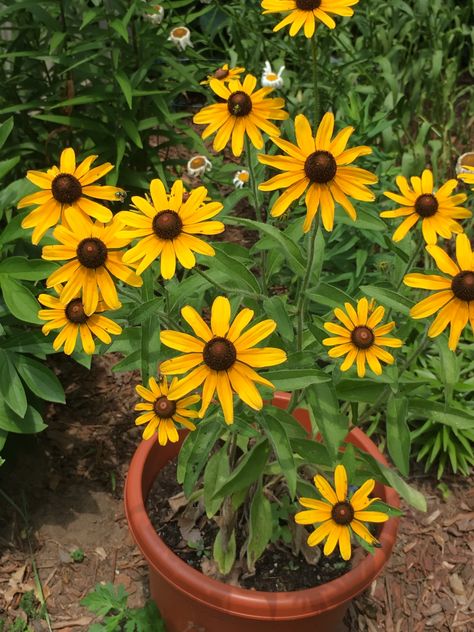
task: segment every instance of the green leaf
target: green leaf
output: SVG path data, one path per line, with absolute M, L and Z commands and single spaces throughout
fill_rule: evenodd
M 325 244 L 324 234 L 322 228 L 318 225 L 317 235 L 316 233 L 314 249 L 315 247 L 315 253 L 314 260 L 311 272 L 311 284 L 313 287 L 317 287 L 320 281 L 321 272 L 324 264 Z
M 209 267 L 219 272 L 223 272 L 225 274 L 227 281 L 230 285 L 244 288 L 256 294 L 260 293 L 260 287 L 258 282 L 255 277 L 246 266 L 236 259 L 228 254 L 219 246 L 215 244 L 214 246 L 216 254 L 208 263 Z
M 397 491 L 400 496 L 414 508 L 424 512 L 428 511 L 425 497 L 417 490 L 409 485 L 392 469 L 384 465 L 371 456 L 366 453 L 356 449 L 360 457 L 368 466 L 370 471 L 375 478 L 381 478 L 384 483 Z
M 306 438 L 308 434 L 305 429 L 297 420 L 294 416 L 286 411 L 275 406 L 263 408 L 263 414 L 266 414 L 267 410 L 271 410 L 272 416 L 277 418 L 280 423 L 284 426 L 287 435 L 290 439 L 295 438 Z
M 325 305 L 331 308 L 340 307 L 346 302 L 352 303 L 352 298 L 347 293 L 332 285 L 325 283 L 320 283 L 315 292 L 307 292 L 307 295 L 313 302 Z
M 240 217 L 236 218 L 227 217 L 226 224 L 245 226 L 251 229 L 259 231 L 271 237 L 275 242 L 275 246 L 280 247 L 288 262 L 292 271 L 301 276 L 305 275 L 306 267 L 304 258 L 301 252 L 301 248 L 280 230 L 271 225 Z
M 4 178 L 19 162 L 21 157 L 17 156 L 12 158 L 0 161 L 0 180 Z
M 190 496 L 199 477 L 208 459 L 214 445 L 222 431 L 222 427 L 214 417 L 200 423 L 195 431 L 191 432 L 187 437 L 180 452 L 178 459 L 178 469 L 177 474 L 178 482 L 183 483 L 183 490 L 186 497 Z
M 410 312 L 410 308 L 414 305 L 413 301 L 390 289 L 369 285 L 362 285 L 360 288 L 363 293 L 372 298 L 375 298 L 378 302 L 384 306 L 392 309 L 397 312 L 402 313 L 408 316 Z
M 10 117 L 0 125 L 0 149 L 3 147 L 10 134 L 13 129 L 14 121 L 13 117 Z
M 0 261 L 0 274 L 5 274 L 14 279 L 27 280 L 35 281 L 45 279 L 57 269 L 57 264 L 40 259 L 28 259 L 24 257 L 17 256 L 13 256 Z
M 391 394 L 388 400 L 387 407 L 387 419 L 386 423 L 387 433 L 387 445 L 389 453 L 395 464 L 404 476 L 408 476 L 409 472 L 409 462 L 411 442 L 410 433 L 407 422 L 408 406 L 408 402 L 407 398 L 398 395 Z
M 318 384 L 322 384 L 331 381 L 331 376 L 318 369 L 305 369 L 283 369 L 271 370 L 265 373 L 265 378 L 269 379 L 274 385 L 277 390 L 293 391 L 306 388 L 311 385 Z
M 55 53 L 66 37 L 67 34 L 63 32 L 56 32 L 51 35 L 49 42 L 50 43 L 49 50 L 49 54 L 51 55 Z
M 222 529 L 220 529 L 215 539 L 213 549 L 213 558 L 217 563 L 221 574 L 227 575 L 231 570 L 236 558 L 236 545 L 235 530 L 232 530 L 229 540 L 225 549 L 223 543 L 223 534 Z
M 0 400 L 0 429 L 10 432 L 22 434 L 31 434 L 39 432 L 43 430 L 47 427 L 38 411 L 29 405 L 23 418 L 20 417 L 7 408 L 4 403 Z
M 413 398 L 409 398 L 409 408 L 410 412 L 416 411 L 423 415 L 424 418 L 428 417 L 435 422 L 447 425 L 458 430 L 472 430 L 473 426 L 473 418 L 470 412 L 450 407 L 446 407 L 442 404 L 423 399 Z
M 129 109 L 132 109 L 132 86 L 130 82 L 128 77 L 122 71 L 118 71 L 115 76 L 116 79 L 124 95 L 128 105 Z
M 249 533 L 249 538 L 247 548 L 247 562 L 250 573 L 255 572 L 255 563 L 264 552 L 272 535 L 272 519 L 271 504 L 262 491 L 262 486 L 259 485 L 253 496 L 250 508 Z
M 296 485 L 297 473 L 291 444 L 284 425 L 280 423 L 278 415 L 274 413 L 275 409 L 272 407 L 266 407 L 263 415 L 259 415 L 258 422 L 262 427 L 272 446 L 278 462 L 285 477 L 287 483 L 290 496 L 293 500 L 296 492 Z
M 6 403 L 15 414 L 22 418 L 25 416 L 28 404 L 25 391 L 19 376 L 10 356 L 10 353 L 0 348 L 0 393 Z
M 207 517 L 212 518 L 217 512 L 222 504 L 223 498 L 215 499 L 212 498 L 216 488 L 220 486 L 227 480 L 230 471 L 226 444 L 223 447 L 211 456 L 206 466 L 204 474 L 204 505 Z
M 124 40 L 127 44 L 129 41 L 128 31 L 127 29 L 124 25 L 121 20 L 117 19 L 115 19 L 110 22 L 110 27 L 118 33 Z
M 333 385 L 328 383 L 311 385 L 306 391 L 305 396 L 311 417 L 322 435 L 329 452 L 335 457 L 348 432 L 349 424 L 348 417 L 340 413 L 339 402 Z
M 138 325 L 142 323 L 152 316 L 156 318 L 157 312 L 163 305 L 163 300 L 161 297 L 157 297 L 141 304 L 131 310 L 128 316 L 128 321 L 133 325 Z
M 34 296 L 29 289 L 24 286 L 17 280 L 4 276 L 0 278 L 0 284 L 2 291 L 4 300 L 8 308 L 13 315 L 20 320 L 31 323 L 40 324 L 43 322 L 38 317 L 39 306 Z
M 312 465 L 332 467 L 333 465 L 333 460 L 329 454 L 326 446 L 313 439 L 295 438 L 291 440 L 291 444 L 294 451 L 303 458 L 305 462 Z
M 370 403 L 372 404 L 376 402 L 386 387 L 386 384 L 363 381 L 359 379 L 354 379 L 344 378 L 337 384 L 336 388 L 338 397 L 342 400 L 354 402 Z
M 252 447 L 241 459 L 237 466 L 231 474 L 227 481 L 214 492 L 213 498 L 224 498 L 248 487 L 257 480 L 262 473 L 267 461 L 269 453 L 269 445 L 267 439 L 263 439 Z
M 132 141 L 135 145 L 141 149 L 143 149 L 143 144 L 141 139 L 140 134 L 134 120 L 126 118 L 123 118 L 121 122 L 123 128 L 127 135 Z
M 42 363 L 28 356 L 18 354 L 15 361 L 16 367 L 21 377 L 28 387 L 33 393 L 46 401 L 65 404 L 65 394 L 61 383 L 52 370 Z
M 280 296 L 273 296 L 270 298 L 265 298 L 263 302 L 263 308 L 267 315 L 277 323 L 277 333 L 290 342 L 294 341 L 294 328 L 291 320 L 288 314 L 288 311 L 285 303 Z

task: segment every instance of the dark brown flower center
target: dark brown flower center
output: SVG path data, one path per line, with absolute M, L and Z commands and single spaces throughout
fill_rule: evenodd
M 84 311 L 83 304 L 81 299 L 74 299 L 70 301 L 66 307 L 65 312 L 66 318 L 71 322 L 77 324 L 82 324 L 88 321 L 88 317 Z
M 300 10 L 309 11 L 320 7 L 321 3 L 321 0 L 296 0 L 296 8 Z
M 351 336 L 352 341 L 355 346 L 361 349 L 366 349 L 373 345 L 375 338 L 373 331 L 369 328 L 365 326 L 358 326 L 352 331 Z
M 331 516 L 334 521 L 335 522 L 340 525 L 347 525 L 351 523 L 354 517 L 354 510 L 352 506 L 349 502 L 345 501 L 343 502 L 339 502 L 334 505 L 332 509 Z
M 228 69 L 218 68 L 214 73 L 214 78 L 221 80 L 225 78 L 229 75 L 229 71 Z
M 175 414 L 176 410 L 176 402 L 169 400 L 166 396 L 162 396 L 156 400 L 153 405 L 153 410 L 157 416 L 163 419 L 171 418 Z
M 177 237 L 181 232 L 183 224 L 179 216 L 175 211 L 166 210 L 158 213 L 153 219 L 152 226 L 155 233 L 160 239 L 171 240 Z
M 329 182 L 335 177 L 337 170 L 337 164 L 331 152 L 319 150 L 309 155 L 305 162 L 304 168 L 305 174 L 312 182 L 323 184 Z
M 462 271 L 452 279 L 451 287 L 452 291 L 457 298 L 464 301 L 474 301 L 474 272 L 470 271 Z
M 103 266 L 107 258 L 107 248 L 103 241 L 97 238 L 90 237 L 82 240 L 77 247 L 76 254 L 80 263 L 87 268 L 94 269 Z
M 249 95 L 243 91 L 239 91 L 232 93 L 228 99 L 227 104 L 228 110 L 231 115 L 239 117 L 248 115 L 252 109 L 252 101 Z
M 82 187 L 78 179 L 72 175 L 60 173 L 53 179 L 51 187 L 53 196 L 56 200 L 63 204 L 71 204 L 80 198 L 82 194 Z
M 228 339 L 221 337 L 216 337 L 207 342 L 203 351 L 203 357 L 204 361 L 212 370 L 221 371 L 227 370 L 233 365 L 236 360 L 237 354 L 235 347 Z
M 438 202 L 436 198 L 433 194 L 423 194 L 416 199 L 415 206 L 415 211 L 423 218 L 431 217 L 437 212 L 438 208 Z

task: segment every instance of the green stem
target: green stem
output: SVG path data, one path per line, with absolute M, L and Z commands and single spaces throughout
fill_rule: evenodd
M 315 253 L 315 245 L 316 237 L 319 229 L 320 213 L 317 213 L 309 239 L 309 243 L 306 270 L 300 290 L 296 307 L 297 319 L 297 350 L 298 352 L 302 351 L 303 345 L 303 334 L 305 318 L 307 296 L 306 294 L 313 266 Z
M 314 110 L 314 121 L 316 128 L 319 124 L 320 120 L 320 97 L 318 81 L 318 68 L 317 51 L 316 34 L 316 30 L 311 41 L 312 53 L 312 74 L 313 88 Z
M 254 207 L 257 219 L 259 222 L 264 223 L 264 218 L 261 207 L 254 162 L 254 154 L 253 147 L 249 139 L 246 134 L 245 139 L 245 150 L 249 169 L 250 179 L 250 186 L 252 193 Z M 262 288 L 264 293 L 267 294 L 266 269 L 267 252 L 263 250 L 261 252 L 261 274 Z
M 398 291 L 402 284 L 404 277 L 409 270 L 416 261 L 424 244 L 422 240 L 420 240 L 417 245 L 412 255 L 406 265 L 403 273 L 397 284 L 396 289 Z
M 141 330 L 141 378 L 143 386 L 147 386 L 150 375 L 149 368 L 150 368 L 149 349 L 149 345 L 152 329 L 152 320 L 150 316 L 142 323 Z M 143 273 L 142 300 L 142 304 L 152 300 L 154 295 L 153 284 L 153 276 L 150 268 Z

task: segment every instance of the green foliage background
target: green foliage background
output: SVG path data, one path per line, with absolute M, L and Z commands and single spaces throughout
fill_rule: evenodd
M 208 89 L 199 82 L 222 63 L 239 64 L 258 76 L 267 58 L 276 67 L 286 65 L 284 93 L 291 118 L 302 111 L 311 117 L 311 66 L 305 39 L 271 31 L 277 17 L 261 15 L 260 2 L 245 0 L 202 2 L 187 0 L 164 1 L 165 19 L 159 27 L 146 21 L 147 2 L 120 0 L 11 0 L 0 4 L 0 29 L 2 33 L 0 113 L 2 147 L 0 151 L 0 225 L 2 302 L 0 316 L 0 450 L 8 432 L 34 432 L 44 428 L 37 400 L 63 401 L 62 390 L 42 361 L 53 348 L 38 330 L 35 298 L 50 270 L 19 225 L 26 212 L 15 211 L 17 200 L 34 189 L 23 177 L 28 168 L 44 169 L 57 162 L 61 149 L 70 144 L 80 156 L 93 152 L 117 165 L 106 181 L 120 184 L 131 195 L 146 189 L 153 177 L 169 182 L 182 174 L 189 153 L 210 153 L 190 123 L 190 115 L 208 101 Z M 472 148 L 473 3 L 448 0 L 367 0 L 356 5 L 355 16 L 332 31 L 319 28 L 319 63 L 323 110 L 332 108 L 339 124 L 355 126 L 354 142 L 375 148 L 365 165 L 380 177 L 378 202 L 359 205 L 357 226 L 338 213 L 334 232 L 327 236 L 313 275 L 318 281 L 309 292 L 311 316 L 305 341 L 318 344 L 325 335 L 321 325 L 337 304 L 363 293 L 385 305 L 401 323 L 396 334 L 407 341 L 399 367 L 388 367 L 380 378 L 362 381 L 341 374 L 335 364 L 328 364 L 322 345 L 318 357 L 311 351 L 291 357 L 283 372 L 273 371 L 275 384 L 280 388 L 310 386 L 308 398 L 331 407 L 336 400 L 346 401 L 342 412 L 357 411 L 357 421 L 386 438 L 391 456 L 405 474 L 412 430 L 415 443 L 422 437 L 428 465 L 441 456 L 439 462 L 466 472 L 472 462 L 472 429 L 473 375 L 472 336 L 459 346 L 459 354 L 446 353 L 446 342 L 415 344 L 423 335 L 426 323 L 410 321 L 407 314 L 416 297 L 400 285 L 400 277 L 416 247 L 411 235 L 398 245 L 392 244 L 387 223 L 378 217 L 382 191 L 393 188 L 394 177 L 401 172 L 410 177 L 430 164 L 438 181 L 453 176 L 456 156 Z M 301 211 L 293 209 L 288 216 L 271 226 L 251 250 L 232 243 L 219 244 L 215 261 L 207 263 L 215 281 L 236 290 L 233 307 L 241 303 L 237 290 L 254 292 L 258 282 L 250 270 L 259 251 L 268 249 L 268 265 L 289 292 L 260 303 L 245 300 L 247 305 L 277 320 L 279 333 L 269 342 L 277 346 L 293 344 L 294 282 L 304 261 L 301 245 Z M 144 308 L 139 294 L 127 288 L 119 315 L 130 325 L 110 349 L 126 354 L 116 370 L 139 368 L 137 344 L 144 315 L 152 312 L 167 326 L 173 325 L 161 296 Z M 170 309 L 177 319 L 183 296 L 198 309 L 209 304 L 216 291 L 202 277 L 185 275 L 169 284 Z M 222 185 L 229 185 L 237 165 L 213 155 L 214 170 L 203 180 L 213 197 L 222 198 Z M 248 193 L 241 189 L 223 197 L 225 222 L 256 229 L 251 219 L 232 217 L 234 205 Z M 168 39 L 169 29 L 185 24 L 191 29 L 194 47 L 181 52 Z M 329 443 L 336 444 L 342 430 L 337 418 L 323 430 Z M 158 334 L 150 342 L 152 362 L 161 358 Z M 317 378 L 320 370 L 331 376 L 331 386 Z M 258 166 L 259 179 L 264 179 L 264 167 Z M 274 239 L 279 238 L 281 248 L 274 249 Z M 380 406 L 389 401 L 387 414 Z M 281 127 L 288 134 L 288 122 Z

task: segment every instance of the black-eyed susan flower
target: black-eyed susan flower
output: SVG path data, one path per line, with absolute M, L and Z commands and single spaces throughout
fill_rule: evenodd
M 324 323 L 324 328 L 335 336 L 323 340 L 323 344 L 332 347 L 328 352 L 329 356 L 336 358 L 346 355 L 340 369 L 346 372 L 356 361 L 357 373 L 359 377 L 364 377 L 367 363 L 376 375 L 380 375 L 382 371 L 380 360 L 391 365 L 394 361 L 394 357 L 381 347 L 399 347 L 403 345 L 402 340 L 386 336 L 396 326 L 393 321 L 383 325 L 379 325 L 384 316 L 385 310 L 383 306 L 378 306 L 374 310 L 365 297 L 357 301 L 357 310 L 349 303 L 345 303 L 345 312 L 339 308 L 334 309 L 334 314 L 343 325 L 328 322 Z
M 102 222 L 109 222 L 112 218 L 112 212 L 107 207 L 89 198 L 104 200 L 117 201 L 124 192 L 121 188 L 110 186 L 104 186 L 93 184 L 100 178 L 113 169 L 113 165 L 109 162 L 93 168 L 91 166 L 98 156 L 92 155 L 86 158 L 77 167 L 75 153 L 72 148 L 66 148 L 61 153 L 59 167 L 54 166 L 45 172 L 31 170 L 27 172 L 27 178 L 34 184 L 44 190 L 33 193 L 22 198 L 17 205 L 19 209 L 36 204 L 40 205 L 22 220 L 22 229 L 34 228 L 32 242 L 37 245 L 48 229 L 57 224 L 64 217 L 63 213 L 65 209 L 71 207 Z
M 233 393 L 235 392 L 247 405 L 256 410 L 260 410 L 264 403 L 254 383 L 259 383 L 274 388 L 272 383 L 258 374 L 254 369 L 277 365 L 287 360 L 285 352 L 279 349 L 270 347 L 260 348 L 252 348 L 276 329 L 275 321 L 268 319 L 259 323 L 242 333 L 253 317 L 254 312 L 247 308 L 242 309 L 230 324 L 231 312 L 230 303 L 227 298 L 220 296 L 213 301 L 210 328 L 193 307 L 185 306 L 181 311 L 182 317 L 191 327 L 197 337 L 184 333 L 167 330 L 161 332 L 160 336 L 162 344 L 185 353 L 180 356 L 161 363 L 160 370 L 165 375 L 173 374 L 180 375 L 192 370 L 180 383 L 175 392 L 175 396 L 179 398 L 185 393 L 197 388 L 204 382 L 201 408 L 199 412 L 200 418 L 204 415 L 216 390 L 223 410 L 226 423 L 233 424 Z
M 359 0 L 262 0 L 263 14 L 280 13 L 288 13 L 274 28 L 273 31 L 277 31 L 290 24 L 289 36 L 295 36 L 303 27 L 306 38 L 311 38 L 314 34 L 318 22 L 325 24 L 329 29 L 334 29 L 336 25 L 335 21 L 329 14 L 349 17 L 353 15 L 353 11 L 350 7 L 358 3 Z
M 210 88 L 225 102 L 206 106 L 194 116 L 193 121 L 198 124 L 208 125 L 202 134 L 203 140 L 216 132 L 213 144 L 214 151 L 222 151 L 231 138 L 232 153 L 236 156 L 240 156 L 243 150 L 244 142 L 246 134 L 257 149 L 261 149 L 264 143 L 260 130 L 272 136 L 279 136 L 281 131 L 268 119 L 285 120 L 290 115 L 281 109 L 286 105 L 282 98 L 265 98 L 272 92 L 272 88 L 262 88 L 254 92 L 258 80 L 252 75 L 248 74 L 242 83 L 238 80 L 231 80 L 227 86 L 217 79 L 210 79 Z
M 55 297 L 48 294 L 40 294 L 38 298 L 39 302 L 48 309 L 39 310 L 38 317 L 42 320 L 47 321 L 42 328 L 42 332 L 47 336 L 52 330 L 61 329 L 53 343 L 54 350 L 59 351 L 64 344 L 64 354 L 70 355 L 74 351 L 78 338 L 85 353 L 91 355 L 95 350 L 94 336 L 106 344 L 110 344 L 112 340 L 110 334 L 117 335 L 121 334 L 122 328 L 114 321 L 102 315 L 106 308 L 103 302 L 99 302 L 93 313 L 87 315 L 84 310 L 84 306 L 80 298 L 74 298 L 67 302 L 63 302 L 59 297 Z
M 426 168 L 423 172 L 421 177 L 411 177 L 411 188 L 406 178 L 400 175 L 395 179 L 402 195 L 389 192 L 383 194 L 390 199 L 402 205 L 399 209 L 381 212 L 381 217 L 390 218 L 405 217 L 392 236 L 394 242 L 400 241 L 417 222 L 421 220 L 423 237 L 428 244 L 436 244 L 438 235 L 449 240 L 453 233 L 461 233 L 464 228 L 455 220 L 471 217 L 472 213 L 468 210 L 457 205 L 464 203 L 467 195 L 461 194 L 450 196 L 458 183 L 454 178 L 444 183 L 435 193 L 432 172 Z
M 377 177 L 368 171 L 357 167 L 349 166 L 359 156 L 370 154 L 372 150 L 367 145 L 345 149 L 354 128 L 350 127 L 343 128 L 331 141 L 334 127 L 334 115 L 328 111 L 324 116 L 314 137 L 309 121 L 301 114 L 296 116 L 295 125 L 296 145 L 282 139 L 272 137 L 272 141 L 288 155 L 259 155 L 259 161 L 284 172 L 275 176 L 259 186 L 259 190 L 268 191 L 286 189 L 275 202 L 271 210 L 271 215 L 277 217 L 282 215 L 292 203 L 300 198 L 306 190 L 305 200 L 307 213 L 304 224 L 304 233 L 309 231 L 316 214 L 321 207 L 323 225 L 327 231 L 333 231 L 335 202 L 339 203 L 354 221 L 357 217 L 355 209 L 347 196 L 363 201 L 373 201 L 376 196 L 364 185 L 377 183 Z
M 160 257 L 162 276 L 167 280 L 175 275 L 176 258 L 184 268 L 193 268 L 196 264 L 194 252 L 210 256 L 215 254 L 214 249 L 207 243 L 194 235 L 199 234 L 211 235 L 220 233 L 226 228 L 221 221 L 208 221 L 222 210 L 223 205 L 218 202 L 205 203 L 207 192 L 206 187 L 198 187 L 185 197 L 183 182 L 178 179 L 173 185 L 169 195 L 160 179 L 153 179 L 150 185 L 151 200 L 136 196 L 132 197 L 132 202 L 137 211 L 124 211 L 117 214 L 116 218 L 125 225 L 119 236 L 131 239 L 140 238 L 139 242 L 124 254 L 123 263 L 136 265 L 137 274 L 142 274 L 144 270 L 150 266 L 154 260 Z
M 236 79 L 240 79 L 240 75 L 245 71 L 245 67 L 239 67 L 229 68 L 229 64 L 224 64 L 223 66 L 218 68 L 212 75 L 208 75 L 207 79 L 201 82 L 201 85 L 208 85 L 211 79 L 216 79 L 223 83 L 227 83 L 232 80 Z
M 428 245 L 426 249 L 435 261 L 440 271 L 450 276 L 430 275 L 415 273 L 407 274 L 404 278 L 404 282 L 407 286 L 438 291 L 415 305 L 410 311 L 410 315 L 416 319 L 429 317 L 440 310 L 428 331 L 428 336 L 435 337 L 439 335 L 450 325 L 450 332 L 448 345 L 451 350 L 455 350 L 462 332 L 469 320 L 474 333 L 474 255 L 467 235 L 463 233 L 456 237 L 456 263 L 446 252 L 436 245 Z
M 180 397 L 175 396 L 179 383 L 178 378 L 173 378 L 169 386 L 166 377 L 162 376 L 158 384 L 154 376 L 149 379 L 149 390 L 142 385 L 136 385 L 136 391 L 145 401 L 135 405 L 135 411 L 145 411 L 135 421 L 136 425 L 147 424 L 142 435 L 145 440 L 150 439 L 156 432 L 159 444 L 165 446 L 169 440 L 173 443 L 178 441 L 179 437 L 175 424 L 179 423 L 191 431 L 195 430 L 196 426 L 190 419 L 198 416 L 197 411 L 188 408 L 200 400 L 200 396 L 196 394 L 187 395 L 191 389 L 186 390 L 180 389 Z
M 459 173 L 457 177 L 462 181 L 468 184 L 474 185 L 474 167 L 466 166 L 463 167 L 464 170 L 460 173 Z M 472 190 L 474 190 L 474 186 L 470 188 L 472 188 Z
M 206 172 L 212 170 L 212 164 L 208 158 L 202 155 L 196 155 L 188 160 L 187 165 L 187 172 L 190 177 L 198 177 L 202 175 Z
M 191 33 L 189 29 L 185 26 L 181 26 L 172 29 L 168 38 L 168 41 L 172 41 L 176 45 L 179 50 L 184 51 L 188 46 L 193 48 L 193 44 L 191 40 Z
M 117 236 L 122 226 L 115 218 L 108 225 L 98 222 L 92 222 L 90 218 L 70 208 L 64 212 L 67 226 L 59 225 L 54 230 L 53 235 L 61 245 L 44 246 L 42 253 L 43 259 L 55 261 L 69 261 L 51 274 L 47 280 L 48 288 L 64 283 L 60 296 L 62 302 L 67 304 L 80 294 L 86 315 L 90 315 L 95 312 L 99 302 L 99 291 L 106 306 L 111 309 L 118 309 L 120 305 L 115 285 L 111 275 L 134 287 L 142 286 L 142 279 L 122 262 L 122 252 L 118 250 L 129 243 L 130 239 Z
M 389 519 L 388 515 L 380 511 L 372 511 L 367 509 L 379 498 L 368 499 L 376 484 L 372 478 L 368 480 L 348 498 L 348 487 L 347 474 L 344 466 L 341 464 L 335 467 L 334 478 L 334 489 L 324 477 L 317 475 L 313 478 L 315 485 L 324 500 L 317 500 L 310 498 L 300 498 L 299 503 L 309 509 L 296 513 L 295 518 L 296 523 L 304 525 L 322 523 L 309 535 L 307 542 L 309 546 L 315 546 L 327 538 L 323 551 L 326 556 L 330 555 L 338 544 L 341 556 L 345 560 L 349 560 L 351 556 L 351 531 L 371 545 L 377 544 L 377 540 L 362 522 L 382 523 Z

